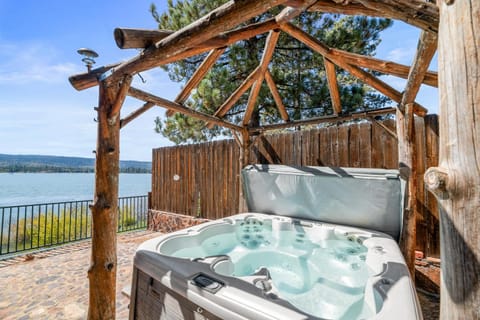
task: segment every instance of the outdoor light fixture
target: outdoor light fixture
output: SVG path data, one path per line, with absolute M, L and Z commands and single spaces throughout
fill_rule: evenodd
M 94 58 L 98 58 L 98 54 L 93 50 L 88 48 L 81 48 L 76 51 L 80 54 L 80 55 L 84 57 L 82 60 L 85 64 L 87 67 L 89 73 L 91 70 L 92 65 L 96 63 L 95 62 Z

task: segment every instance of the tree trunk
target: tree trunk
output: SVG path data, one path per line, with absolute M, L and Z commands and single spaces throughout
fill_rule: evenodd
M 440 5 L 439 60 L 440 124 L 440 159 L 439 168 L 430 168 L 425 175 L 425 181 L 430 189 L 439 199 L 441 232 L 440 231 L 442 264 L 441 273 L 441 319 L 480 319 L 480 136 L 480 52 L 479 48 L 480 30 L 480 0 L 441 0 Z
M 116 241 L 118 206 L 119 147 L 120 118 L 118 112 L 111 114 L 119 103 L 123 103 L 123 99 L 126 92 L 118 85 L 111 85 L 101 82 L 99 88 L 98 124 L 95 170 L 95 184 L 94 201 L 91 208 L 92 214 L 92 243 L 91 264 L 88 271 L 89 285 L 89 300 L 88 319 L 115 319 L 116 292 L 116 272 L 117 264 Z

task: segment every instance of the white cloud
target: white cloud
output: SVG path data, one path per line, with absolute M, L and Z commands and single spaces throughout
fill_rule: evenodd
M 38 82 L 45 83 L 57 83 L 64 82 L 70 75 L 81 72 L 81 66 L 68 62 L 58 61 L 60 53 L 53 47 L 45 44 L 34 42 L 14 44 L 10 43 L 0 42 L 0 84 L 4 83 L 9 84 L 26 84 Z
M 414 56 L 416 50 L 415 46 L 408 46 L 410 47 L 406 47 L 396 48 L 388 52 L 387 59 L 398 63 L 401 63 L 409 65 L 411 63 Z

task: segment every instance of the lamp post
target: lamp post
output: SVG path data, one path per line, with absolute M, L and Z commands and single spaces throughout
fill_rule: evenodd
M 84 62 L 87 67 L 88 72 L 90 72 L 93 64 L 95 64 L 95 62 L 94 58 L 96 58 L 100 55 L 93 50 L 88 48 L 81 48 L 76 51 L 83 57 L 82 61 Z

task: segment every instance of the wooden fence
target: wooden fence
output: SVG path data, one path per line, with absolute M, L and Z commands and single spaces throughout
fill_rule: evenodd
M 239 201 L 239 163 L 240 151 L 233 139 L 199 144 L 161 148 L 153 150 L 152 177 L 152 194 L 151 201 L 152 209 L 171 212 L 212 219 L 216 219 L 238 213 Z M 251 148 L 249 163 L 268 163 L 303 166 L 307 165 L 382 168 L 398 168 L 398 156 L 397 141 L 391 133 L 395 131 L 394 120 L 382 121 L 384 127 L 374 122 L 361 122 L 350 124 L 333 125 L 325 128 L 266 135 L 258 137 Z M 437 202 L 421 182 L 417 189 L 418 196 L 417 209 L 417 249 L 432 257 L 439 257 L 439 235 Z M 423 174 L 427 167 L 438 165 L 438 119 L 436 115 L 429 115 L 423 119 L 417 117 L 416 122 L 419 180 L 423 182 Z

